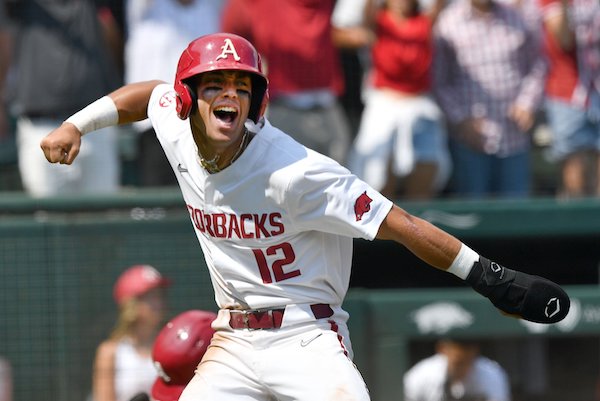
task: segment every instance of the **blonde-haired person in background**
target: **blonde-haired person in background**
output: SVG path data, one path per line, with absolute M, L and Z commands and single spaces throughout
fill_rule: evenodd
M 0 357 L 0 401 L 13 401 L 13 379 L 12 368 L 11 364 L 8 360 L 3 357 Z
M 118 320 L 110 336 L 98 346 L 94 365 L 93 380 L 93 401 L 127 401 L 140 392 L 148 392 L 157 376 L 151 357 L 153 342 L 164 322 L 166 312 L 165 289 L 171 283 L 153 267 L 148 265 L 134 265 L 125 270 L 116 281 L 113 296 L 119 308 Z

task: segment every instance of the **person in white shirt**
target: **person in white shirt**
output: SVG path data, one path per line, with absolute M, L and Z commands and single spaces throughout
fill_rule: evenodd
M 158 374 L 153 364 L 151 353 L 154 341 L 163 324 L 166 313 L 166 297 L 165 288 L 170 285 L 170 280 L 164 277 L 153 266 L 140 264 L 129 267 L 118 278 L 114 286 L 113 296 L 119 310 L 117 322 L 109 337 L 99 344 L 96 350 L 93 374 L 93 401 L 128 401 L 137 394 L 149 392 Z
M 160 81 L 148 81 L 125 86 L 74 114 L 40 143 L 48 162 L 70 164 L 76 158 L 83 134 L 103 126 L 129 123 L 149 117 L 177 179 L 212 281 L 219 312 L 212 326 L 217 331 L 196 373 L 183 392 L 180 401 L 226 400 L 277 400 L 316 401 L 349 399 L 365 401 L 370 399 L 364 382 L 352 360 L 353 354 L 347 325 L 348 313 L 341 307 L 349 285 L 354 238 L 392 240 L 406 247 L 429 265 L 461 277 L 503 312 L 543 324 L 563 320 L 570 307 L 569 297 L 558 285 L 546 279 L 506 268 L 481 256 L 453 236 L 401 209 L 337 162 L 306 147 L 269 123 L 264 114 L 268 98 L 268 82 L 258 52 L 248 40 L 230 33 L 219 33 L 196 38 L 181 55 L 174 86 Z
M 480 354 L 480 346 L 476 341 L 447 338 L 437 341 L 435 354 L 420 361 L 407 371 L 403 376 L 404 388 L 404 401 L 511 401 L 509 378 L 503 368 L 496 362 Z

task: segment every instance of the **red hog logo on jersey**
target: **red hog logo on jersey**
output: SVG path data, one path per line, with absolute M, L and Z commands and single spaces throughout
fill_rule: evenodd
M 365 191 L 357 198 L 354 205 L 354 209 L 356 217 L 356 221 L 360 221 L 365 213 L 369 212 L 371 208 L 370 207 L 372 200 Z

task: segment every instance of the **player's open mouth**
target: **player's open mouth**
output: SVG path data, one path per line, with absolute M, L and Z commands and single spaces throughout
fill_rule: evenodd
M 238 114 L 238 110 L 233 107 L 225 106 L 219 106 L 221 107 L 217 107 L 214 111 L 214 114 L 218 120 L 219 120 L 226 123 L 232 123 L 236 118 Z

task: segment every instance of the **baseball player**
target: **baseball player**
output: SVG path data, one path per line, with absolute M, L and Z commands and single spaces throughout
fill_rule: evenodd
M 177 179 L 212 279 L 216 302 L 220 309 L 212 327 L 217 331 L 194 376 L 183 392 L 180 401 L 221 400 L 369 400 L 369 394 L 363 380 L 352 361 L 352 350 L 346 323 L 348 316 L 341 306 L 349 284 L 353 238 L 394 240 L 434 267 L 458 275 L 505 313 L 536 322 L 551 323 L 563 319 L 569 308 L 569 297 L 559 286 L 543 278 L 512 270 L 486 259 L 454 237 L 397 206 L 334 161 L 303 146 L 269 123 L 263 115 L 268 100 L 268 81 L 261 67 L 260 57 L 251 43 L 234 34 L 218 33 L 196 38 L 180 56 L 174 84 L 154 81 L 126 85 L 82 109 L 49 134 L 40 144 L 49 162 L 69 164 L 76 158 L 83 135 L 98 128 L 150 118 Z
M 186 385 L 194 375 L 195 370 L 206 351 L 214 333 L 211 324 L 217 316 L 212 312 L 200 310 L 188 310 L 171 319 L 159 332 L 152 347 L 152 359 L 158 375 L 152 386 L 150 394 L 142 392 L 133 397 L 128 401 L 177 401 Z
M 216 319 L 217 315 L 211 312 L 199 310 L 189 310 L 178 315 L 169 321 L 158 334 L 153 346 L 152 357 L 159 376 L 155 381 L 151 390 L 151 400 L 156 401 L 177 401 L 185 387 L 194 375 L 196 367 L 207 350 L 214 332 L 211 323 Z

